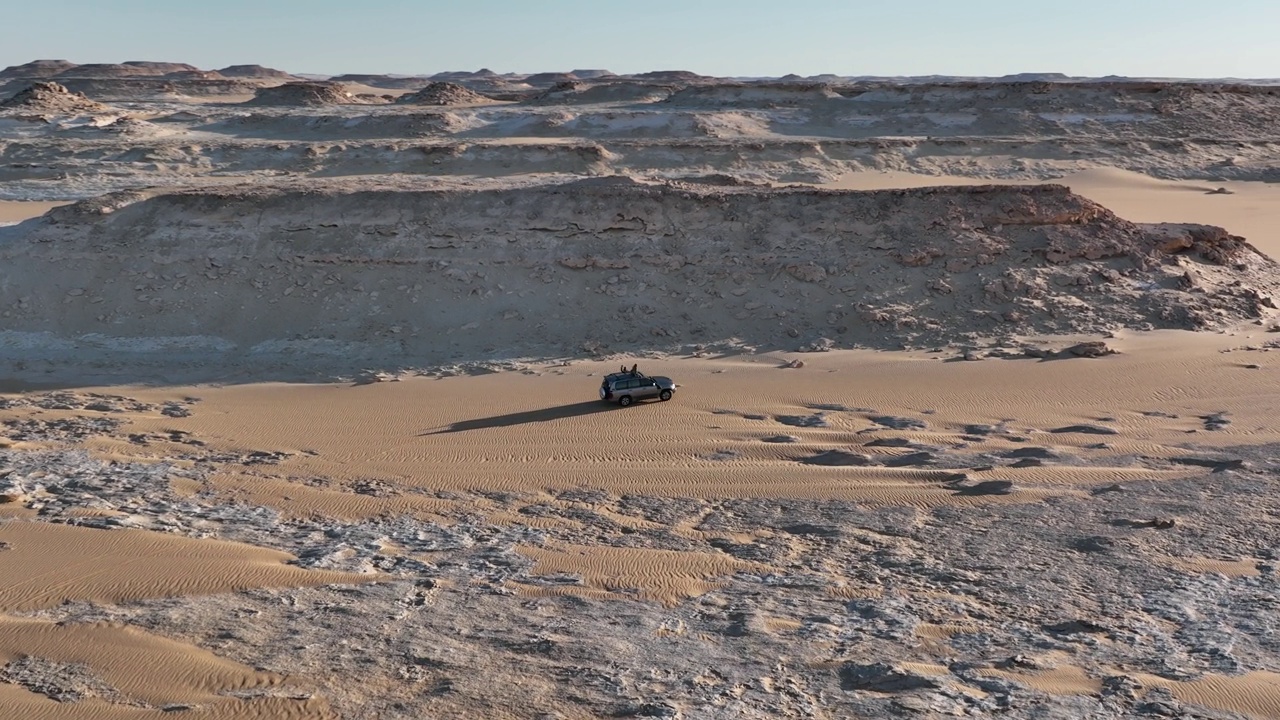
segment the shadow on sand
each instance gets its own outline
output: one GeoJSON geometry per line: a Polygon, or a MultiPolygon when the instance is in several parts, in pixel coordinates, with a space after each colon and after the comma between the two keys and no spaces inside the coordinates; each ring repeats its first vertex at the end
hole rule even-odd
{"type": "Polygon", "coordinates": [[[457,422],[444,428],[421,433],[420,436],[460,432],[475,430],[511,427],[527,424],[544,422],[588,415],[615,409],[615,405],[597,400],[593,400],[566,405],[457,422]]]}

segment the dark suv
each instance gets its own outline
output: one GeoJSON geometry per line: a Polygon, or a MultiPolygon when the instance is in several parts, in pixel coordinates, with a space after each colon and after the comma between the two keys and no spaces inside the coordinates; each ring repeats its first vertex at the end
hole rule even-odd
{"type": "Polygon", "coordinates": [[[668,377],[649,376],[634,370],[610,374],[605,377],[599,391],[602,400],[615,402],[624,407],[631,405],[635,401],[648,398],[657,398],[663,401],[671,400],[677,385],[668,377]]]}

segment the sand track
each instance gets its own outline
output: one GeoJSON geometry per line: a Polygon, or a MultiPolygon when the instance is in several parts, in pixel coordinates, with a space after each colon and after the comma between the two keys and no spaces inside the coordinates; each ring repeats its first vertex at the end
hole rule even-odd
{"type": "MultiPolygon", "coordinates": [[[[780,369],[767,358],[649,361],[650,372],[669,374],[684,386],[671,403],[649,403],[621,410],[588,398],[605,363],[579,364],[550,373],[433,380],[422,378],[364,385],[254,385],[162,391],[129,390],[158,408],[182,395],[201,397],[190,417],[129,413],[129,432],[147,437],[192,437],[207,444],[194,451],[244,459],[213,479],[213,488],[295,513],[367,518],[390,512],[417,512],[432,517],[466,512],[466,505],[439,495],[440,491],[497,492],[531,496],[581,487],[601,489],[611,494],[714,499],[811,498],[923,506],[959,502],[1031,502],[1049,495],[1088,492],[1111,485],[1189,477],[1214,465],[1172,462],[1195,454],[1179,447],[1190,437],[1205,447],[1275,439],[1268,418],[1277,410],[1263,375],[1231,366],[1220,351],[1233,343],[1208,337],[1194,346],[1181,334],[1113,341],[1123,353],[1098,360],[1004,360],[940,364],[921,355],[908,362],[861,353],[818,354],[800,370],[780,369]],[[995,479],[1014,483],[1010,494],[967,495],[963,488],[995,479]],[[1230,424],[1207,432],[1205,419],[1222,413],[1230,424]],[[1181,361],[1170,366],[1162,347],[1181,346],[1181,361]],[[1076,426],[1107,430],[1111,435],[1053,431],[1076,426]],[[279,453],[277,461],[255,465],[253,452],[279,453]],[[352,491],[375,479],[392,492],[352,491]],[[979,396],[997,380],[1006,388],[999,398],[979,396]],[[310,488],[298,483],[319,476],[337,484],[310,488]],[[1168,376],[1186,379],[1170,387],[1168,376]],[[1197,378],[1215,377],[1210,387],[1197,378]]],[[[182,453],[183,445],[131,445],[91,437],[85,443],[120,457],[158,459],[182,453]]]]}

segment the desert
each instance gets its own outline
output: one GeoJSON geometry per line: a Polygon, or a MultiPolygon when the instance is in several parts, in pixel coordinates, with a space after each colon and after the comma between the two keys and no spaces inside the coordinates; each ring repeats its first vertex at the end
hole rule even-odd
{"type": "Polygon", "coordinates": [[[0,684],[0,718],[426,718],[1280,717],[1280,459],[1280,139],[1280,81],[1067,77],[710,76],[682,70],[305,75],[260,65],[36,60],[0,70],[0,684]],[[622,407],[599,401],[600,380],[622,366],[676,380],[674,398],[622,407]]]}

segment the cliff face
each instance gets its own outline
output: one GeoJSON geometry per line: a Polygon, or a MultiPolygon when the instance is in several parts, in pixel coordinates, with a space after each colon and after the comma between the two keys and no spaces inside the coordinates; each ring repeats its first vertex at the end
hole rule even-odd
{"type": "Polygon", "coordinates": [[[863,193],[682,184],[648,185],[620,179],[514,189],[346,192],[314,184],[290,188],[118,194],[56,210],[44,219],[4,231],[0,259],[10,269],[0,287],[0,305],[9,331],[93,339],[102,346],[150,346],[178,338],[222,352],[289,352],[377,359],[388,364],[441,362],[453,356],[554,356],[722,343],[768,348],[899,347],[1038,333],[1100,332],[1116,328],[1207,328],[1268,314],[1275,287],[1273,262],[1216,227],[1135,225],[1059,186],[944,188],[863,193]]]}

